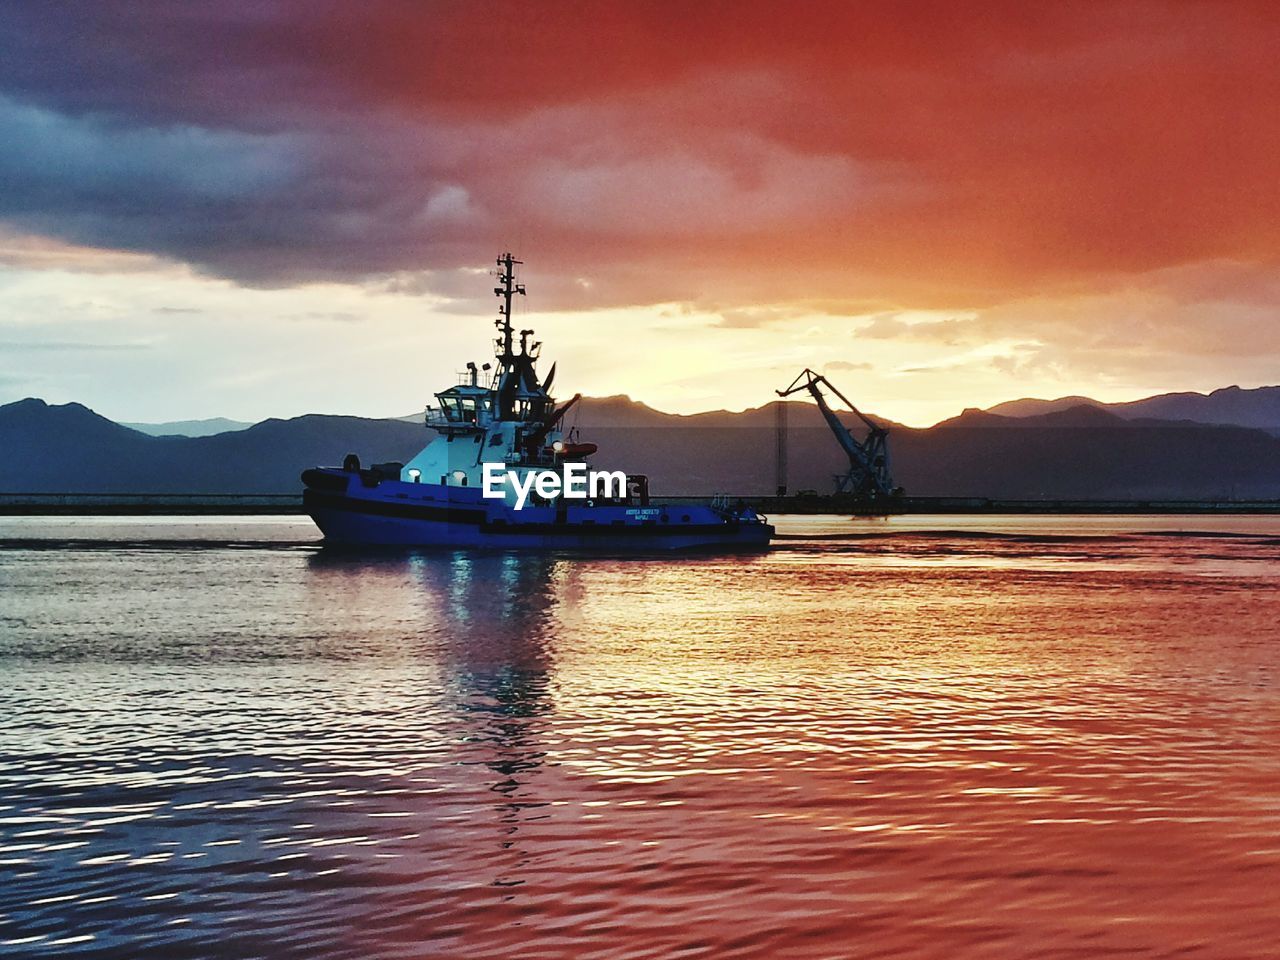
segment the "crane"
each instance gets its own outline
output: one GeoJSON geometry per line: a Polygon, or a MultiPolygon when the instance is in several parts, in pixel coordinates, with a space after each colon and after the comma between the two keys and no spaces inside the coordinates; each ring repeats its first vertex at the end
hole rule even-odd
{"type": "Polygon", "coordinates": [[[775,391],[781,399],[806,389],[817,404],[824,418],[849,460],[849,471],[834,476],[836,494],[851,494],[862,499],[875,500],[901,494],[895,489],[889,468],[888,431],[863,414],[823,375],[806,367],[786,389],[775,391]],[[858,440],[832,409],[822,391],[823,386],[838,398],[866,425],[867,433],[864,439],[858,440]]]}

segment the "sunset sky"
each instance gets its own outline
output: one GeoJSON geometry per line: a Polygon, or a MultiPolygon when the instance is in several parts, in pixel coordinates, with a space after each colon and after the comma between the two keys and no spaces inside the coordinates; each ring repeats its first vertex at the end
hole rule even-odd
{"type": "Polygon", "coordinates": [[[525,260],[526,315],[559,363],[559,391],[629,395],[664,410],[740,409],[765,403],[804,366],[823,368],[860,406],[914,425],[1015,397],[1087,394],[1104,400],[1280,382],[1280,5],[1223,2],[1079,3],[267,3],[205,3],[0,3],[0,399],[78,400],[115,419],[258,418],[316,412],[392,416],[417,410],[470,359],[487,360],[495,304],[486,272],[505,248],[525,260]]]}

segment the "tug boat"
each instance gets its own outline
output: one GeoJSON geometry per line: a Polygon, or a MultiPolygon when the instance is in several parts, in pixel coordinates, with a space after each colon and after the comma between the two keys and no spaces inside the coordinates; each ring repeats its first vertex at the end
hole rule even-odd
{"type": "Polygon", "coordinates": [[[654,552],[676,550],[764,549],[775,529],[748,505],[721,498],[699,505],[667,505],[651,501],[647,477],[611,472],[602,481],[564,496],[551,490],[556,482],[534,483],[554,471],[564,477],[564,493],[569,492],[569,475],[586,473],[586,461],[598,447],[562,430],[566,413],[580,400],[580,394],[559,405],[551,395],[555,364],[541,381],[536,368],[541,346],[529,328],[519,331],[518,348],[511,320],[513,299],[527,292],[514,276],[520,262],[507,252],[497,259],[495,294],[500,300],[494,365],[469,363],[459,383],[435,394],[437,404],[427,409],[424,424],[436,433],[430,443],[407,463],[377,463],[365,468],[355,454],[349,454],[341,467],[317,467],[303,471],[304,505],[330,545],[654,552]]]}

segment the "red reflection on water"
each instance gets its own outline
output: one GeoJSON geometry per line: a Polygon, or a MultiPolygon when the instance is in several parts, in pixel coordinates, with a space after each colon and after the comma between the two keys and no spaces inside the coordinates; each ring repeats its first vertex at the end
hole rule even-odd
{"type": "Polygon", "coordinates": [[[88,930],[106,951],[124,944],[185,956],[214,941],[233,955],[544,957],[1267,957],[1280,955],[1275,922],[1280,866],[1279,536],[1273,520],[1243,521],[1208,538],[1158,524],[1016,520],[1005,528],[783,520],[783,530],[810,536],[762,557],[668,561],[455,555],[365,558],[219,548],[174,556],[172,550],[27,551],[16,564],[0,550],[10,624],[3,636],[9,709],[0,751],[5,858],[16,863],[0,932],[88,930]],[[74,594],[45,590],[54,581],[76,583],[74,594]]]}

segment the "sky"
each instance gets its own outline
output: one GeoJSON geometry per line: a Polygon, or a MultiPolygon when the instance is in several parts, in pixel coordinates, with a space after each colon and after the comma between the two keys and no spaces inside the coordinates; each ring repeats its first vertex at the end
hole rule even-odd
{"type": "Polygon", "coordinates": [[[1090,395],[1102,400],[1280,382],[1280,4],[1216,2],[595,3],[416,2],[0,3],[0,403],[29,396],[80,402],[121,421],[290,416],[311,412],[390,416],[418,411],[471,359],[488,359],[495,304],[489,271],[508,248],[524,261],[519,324],[536,327],[562,393],[624,394],[673,413],[763,405],[804,366],[822,370],[864,409],[916,426],[1020,396],[1090,395]]]}

